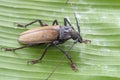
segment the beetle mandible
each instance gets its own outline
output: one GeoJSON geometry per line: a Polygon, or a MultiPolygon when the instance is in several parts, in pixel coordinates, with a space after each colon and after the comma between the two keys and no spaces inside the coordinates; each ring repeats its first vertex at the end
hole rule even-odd
{"type": "Polygon", "coordinates": [[[41,56],[37,59],[36,60],[28,61],[28,63],[34,64],[39,62],[44,56],[47,50],[50,46],[54,46],[64,54],[68,59],[70,61],[71,67],[74,70],[78,69],[77,68],[75,64],[68,53],[68,52],[59,47],[59,44],[63,44],[65,42],[70,39],[73,39],[74,41],[71,47],[67,49],[70,50],[73,46],[73,45],[77,43],[77,42],[81,43],[85,43],[85,44],[91,41],[89,40],[83,40],[80,34],[80,26],[79,26],[77,18],[75,14],[74,14],[77,26],[78,31],[75,30],[67,18],[64,18],[64,26],[60,26],[58,23],[58,21],[56,20],[53,21],[52,26],[48,26],[48,25],[43,23],[40,19],[35,20],[29,23],[24,25],[17,23],[16,23],[18,27],[26,27],[33,24],[34,23],[39,22],[40,26],[41,27],[34,28],[26,31],[20,34],[19,39],[18,37],[18,41],[22,44],[24,44],[24,46],[16,48],[1,48],[4,49],[6,51],[13,51],[24,48],[38,45],[45,44],[43,43],[47,44],[47,45],[43,51],[41,56]]]}

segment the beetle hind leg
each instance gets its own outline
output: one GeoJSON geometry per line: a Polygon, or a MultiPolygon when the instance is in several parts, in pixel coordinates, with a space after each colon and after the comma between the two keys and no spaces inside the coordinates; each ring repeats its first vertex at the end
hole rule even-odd
{"type": "Polygon", "coordinates": [[[2,47],[1,50],[6,51],[13,51],[13,52],[17,50],[22,49],[27,47],[31,47],[39,44],[27,44],[29,45],[25,45],[17,48],[6,48],[2,47]]]}
{"type": "Polygon", "coordinates": [[[2,46],[1,50],[6,51],[13,51],[13,52],[19,49],[22,49],[29,46],[26,45],[21,47],[15,48],[3,48],[2,46]]]}

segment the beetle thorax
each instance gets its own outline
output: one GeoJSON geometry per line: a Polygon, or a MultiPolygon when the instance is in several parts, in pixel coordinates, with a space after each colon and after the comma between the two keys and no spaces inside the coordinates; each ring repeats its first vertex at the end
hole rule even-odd
{"type": "Polygon", "coordinates": [[[70,27],[68,31],[70,35],[73,40],[79,40],[77,41],[81,43],[82,42],[82,38],[80,34],[76,31],[75,30],[73,27],[70,27]]]}

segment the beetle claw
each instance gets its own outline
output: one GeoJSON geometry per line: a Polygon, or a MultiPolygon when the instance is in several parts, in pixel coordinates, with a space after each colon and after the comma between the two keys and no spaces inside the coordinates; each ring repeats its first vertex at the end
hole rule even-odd
{"type": "Polygon", "coordinates": [[[71,65],[72,70],[77,71],[78,70],[76,65],[74,65],[76,64],[72,62],[71,65]]]}
{"type": "Polygon", "coordinates": [[[39,62],[39,60],[31,60],[33,61],[28,61],[27,64],[35,64],[39,62]]]}
{"type": "Polygon", "coordinates": [[[83,40],[83,43],[88,44],[86,43],[91,43],[91,40],[83,40]]]}

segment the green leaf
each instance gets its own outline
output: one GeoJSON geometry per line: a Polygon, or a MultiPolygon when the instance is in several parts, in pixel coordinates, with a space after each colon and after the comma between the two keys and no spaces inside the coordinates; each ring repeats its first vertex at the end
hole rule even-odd
{"type": "MultiPolygon", "coordinates": [[[[35,59],[37,59],[41,54],[46,45],[42,45],[38,47],[31,47],[19,50],[15,52],[7,52],[0,50],[0,80],[45,80],[55,68],[58,64],[59,68],[58,66],[57,68],[53,74],[49,79],[50,80],[119,80],[120,78],[120,0],[69,0],[67,4],[65,4],[67,0],[11,0],[1,0],[0,3],[0,47],[5,47],[14,48],[22,46],[17,40],[18,37],[20,33],[28,29],[30,29],[39,26],[39,24],[38,23],[34,24],[26,29],[22,28],[17,28],[14,24],[14,22],[21,23],[28,23],[36,19],[40,19],[44,22],[50,25],[52,24],[53,20],[57,19],[58,20],[60,25],[63,25],[63,18],[66,17],[69,19],[72,24],[76,27],[74,15],[73,13],[75,12],[79,21],[79,23],[81,30],[81,34],[83,38],[83,39],[87,39],[91,40],[91,44],[79,44],[81,43],[76,44],[73,48],[69,53],[76,64],[78,68],[78,71],[74,71],[70,68],[70,64],[67,58],[64,58],[61,63],[61,57],[62,59],[64,55],[58,50],[54,47],[51,47],[48,51],[44,58],[40,63],[33,65],[27,65],[27,61],[35,59]]],[[[66,50],[71,46],[71,45],[73,41],[70,40],[63,44],[59,46],[66,50]]]]}

